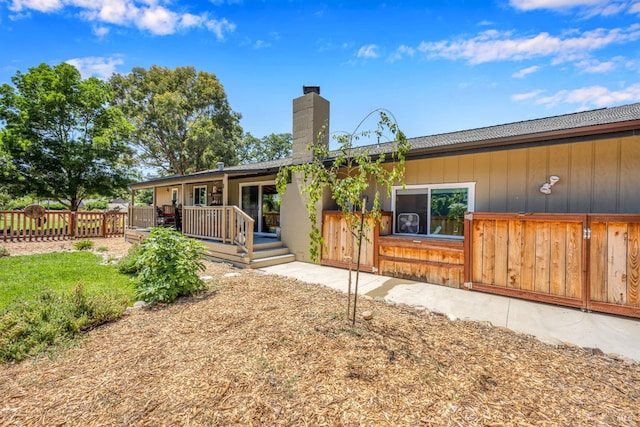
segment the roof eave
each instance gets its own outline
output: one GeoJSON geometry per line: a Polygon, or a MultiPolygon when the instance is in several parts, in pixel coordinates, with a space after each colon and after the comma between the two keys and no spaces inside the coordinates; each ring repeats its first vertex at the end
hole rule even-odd
{"type": "Polygon", "coordinates": [[[578,140],[596,136],[604,138],[611,137],[622,134],[639,134],[640,130],[640,120],[633,120],[624,122],[604,124],[570,129],[566,129],[492,139],[433,147],[423,147],[410,150],[407,154],[406,158],[422,157],[426,154],[435,155],[444,155],[453,153],[481,151],[504,148],[516,148],[533,145],[545,145],[566,142],[573,140],[578,140]]]}

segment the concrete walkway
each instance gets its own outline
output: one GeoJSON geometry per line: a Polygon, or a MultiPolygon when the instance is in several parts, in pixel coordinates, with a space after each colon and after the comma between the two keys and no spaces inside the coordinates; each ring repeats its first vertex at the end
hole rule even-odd
{"type": "MultiPolygon", "coordinates": [[[[382,298],[389,302],[406,304],[418,308],[444,314],[453,320],[458,319],[489,322],[495,326],[502,326],[517,332],[533,335],[545,343],[554,345],[569,343],[588,348],[597,348],[606,353],[616,354],[640,362],[640,319],[636,320],[617,316],[595,313],[587,313],[577,309],[556,306],[490,294],[464,290],[364,273],[360,273],[359,286],[359,293],[382,298]]],[[[346,292],[348,280],[348,270],[322,266],[298,261],[264,268],[258,271],[290,277],[310,283],[315,283],[346,292]]]]}

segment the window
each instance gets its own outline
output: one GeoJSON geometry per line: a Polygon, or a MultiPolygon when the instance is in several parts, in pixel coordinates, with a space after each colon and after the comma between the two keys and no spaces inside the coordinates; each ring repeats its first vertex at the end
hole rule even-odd
{"type": "Polygon", "coordinates": [[[178,189],[176,188],[172,188],[171,191],[171,198],[172,204],[177,205],[178,199],[178,189]]]}
{"type": "Polygon", "coordinates": [[[206,206],[207,204],[206,196],[207,194],[207,190],[206,186],[198,186],[193,188],[194,194],[194,205],[201,205],[206,206]]]}
{"type": "Polygon", "coordinates": [[[394,187],[392,203],[392,209],[395,215],[395,233],[401,234],[424,235],[438,237],[449,237],[458,238],[464,236],[464,212],[473,211],[475,183],[462,183],[460,184],[416,185],[406,186],[405,190],[400,187],[394,187]]]}

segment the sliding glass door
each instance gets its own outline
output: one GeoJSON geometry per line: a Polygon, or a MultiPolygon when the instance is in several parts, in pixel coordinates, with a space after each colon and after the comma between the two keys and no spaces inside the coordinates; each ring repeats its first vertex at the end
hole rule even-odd
{"type": "Polygon", "coordinates": [[[241,209],[254,219],[254,229],[257,233],[269,235],[276,235],[277,230],[280,226],[280,196],[278,195],[274,181],[266,181],[268,182],[249,183],[240,185],[241,197],[241,209]]]}

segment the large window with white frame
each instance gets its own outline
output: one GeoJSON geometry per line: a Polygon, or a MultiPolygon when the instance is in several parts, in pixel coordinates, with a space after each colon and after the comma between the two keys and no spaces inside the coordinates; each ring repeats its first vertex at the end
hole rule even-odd
{"type": "Polygon", "coordinates": [[[463,238],[464,232],[464,213],[474,211],[475,183],[457,183],[453,184],[415,185],[409,185],[404,188],[394,186],[392,200],[392,209],[395,215],[394,230],[395,234],[422,235],[436,237],[463,238]]]}

